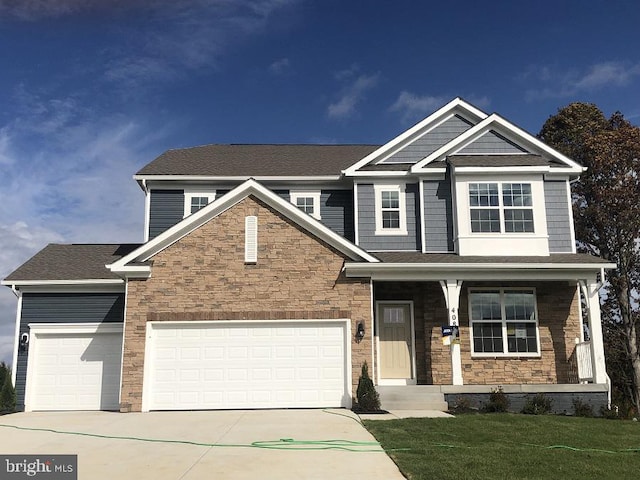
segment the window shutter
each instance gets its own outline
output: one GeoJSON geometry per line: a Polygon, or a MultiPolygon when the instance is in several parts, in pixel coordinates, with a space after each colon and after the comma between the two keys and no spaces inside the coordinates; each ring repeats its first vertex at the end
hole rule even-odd
{"type": "Polygon", "coordinates": [[[246,216],[245,219],[245,263],[257,263],[257,229],[258,231],[257,216],[246,216]]]}

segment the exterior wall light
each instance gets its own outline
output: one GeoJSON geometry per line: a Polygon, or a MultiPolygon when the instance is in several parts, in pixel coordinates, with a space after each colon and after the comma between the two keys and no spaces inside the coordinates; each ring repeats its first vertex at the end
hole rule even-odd
{"type": "Polygon", "coordinates": [[[357,325],[356,334],[355,333],[356,342],[359,343],[364,338],[365,334],[365,330],[364,323],[360,321],[357,325]]]}

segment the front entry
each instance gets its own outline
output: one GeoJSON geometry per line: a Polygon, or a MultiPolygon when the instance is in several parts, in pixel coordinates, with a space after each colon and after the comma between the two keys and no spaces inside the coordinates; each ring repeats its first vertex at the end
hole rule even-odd
{"type": "Polygon", "coordinates": [[[377,322],[379,342],[379,352],[380,382],[388,384],[401,384],[414,383],[413,348],[413,332],[412,309],[410,303],[379,302],[377,310],[377,322]]]}

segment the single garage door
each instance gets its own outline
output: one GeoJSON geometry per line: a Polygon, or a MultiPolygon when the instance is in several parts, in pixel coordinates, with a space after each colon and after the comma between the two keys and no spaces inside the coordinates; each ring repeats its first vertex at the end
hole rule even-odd
{"type": "Polygon", "coordinates": [[[30,336],[28,378],[26,397],[26,410],[117,410],[119,406],[122,342],[122,324],[60,325],[30,325],[30,336]]]}
{"type": "Polygon", "coordinates": [[[312,321],[306,320],[294,323],[274,321],[256,322],[216,322],[150,323],[147,338],[147,357],[145,361],[145,377],[144,410],[227,409],[250,408],[313,407],[338,407],[350,405],[349,388],[347,384],[347,321],[312,321]]]}

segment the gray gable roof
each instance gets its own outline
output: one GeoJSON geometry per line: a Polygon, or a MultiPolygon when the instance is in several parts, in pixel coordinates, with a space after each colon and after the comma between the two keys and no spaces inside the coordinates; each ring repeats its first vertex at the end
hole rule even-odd
{"type": "Polygon", "coordinates": [[[264,176],[327,176],[339,175],[345,169],[377,149],[379,145],[257,145],[235,144],[228,145],[214,144],[181,149],[168,150],[140,170],[136,175],[173,175],[206,176],[257,177],[264,176]]]}
{"type": "Polygon", "coordinates": [[[50,244],[5,278],[4,282],[23,281],[56,280],[61,281],[68,280],[117,279],[121,278],[105,269],[105,264],[113,263],[140,246],[140,244],[50,244]]]}

